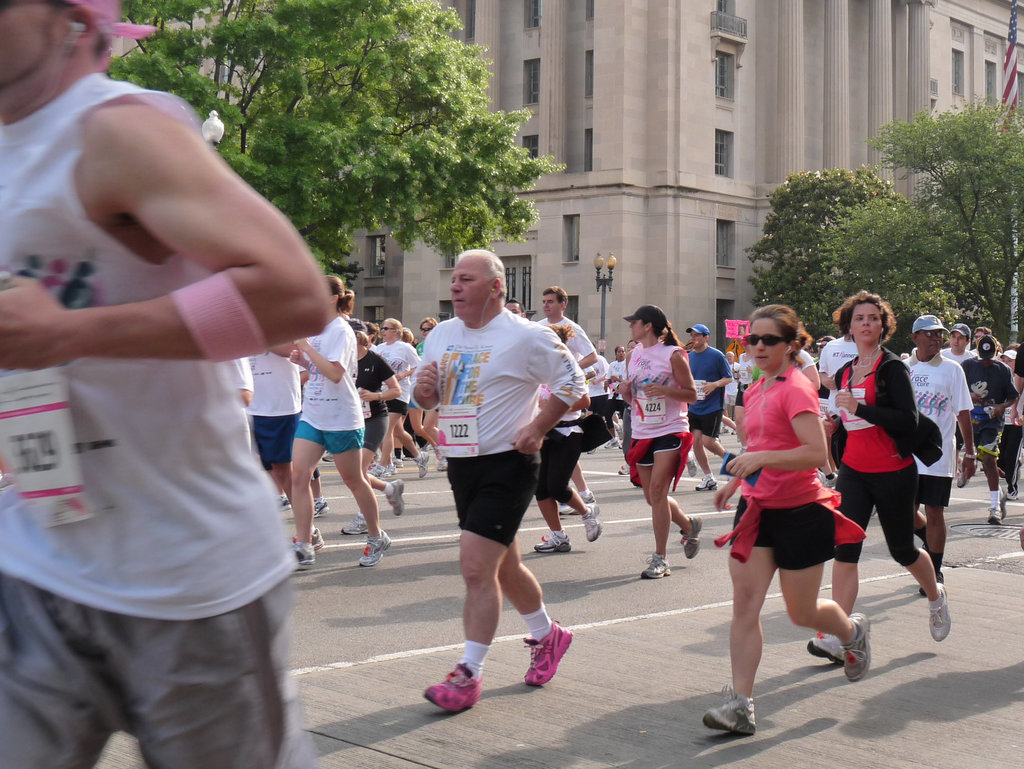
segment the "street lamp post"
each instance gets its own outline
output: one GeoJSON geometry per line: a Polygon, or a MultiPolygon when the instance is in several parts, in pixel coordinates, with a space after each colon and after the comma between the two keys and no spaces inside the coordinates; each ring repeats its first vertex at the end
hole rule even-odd
{"type": "Polygon", "coordinates": [[[606,293],[612,290],[613,280],[613,272],[617,262],[615,255],[611,252],[606,259],[598,252],[594,259],[594,263],[596,274],[596,289],[601,295],[600,335],[599,346],[599,353],[604,354],[606,347],[606,293]],[[602,275],[603,267],[607,267],[607,275],[602,275]]]}

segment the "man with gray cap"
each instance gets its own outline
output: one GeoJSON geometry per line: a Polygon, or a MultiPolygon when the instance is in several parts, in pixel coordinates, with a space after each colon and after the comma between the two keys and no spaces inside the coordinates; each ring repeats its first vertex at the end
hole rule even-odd
{"type": "Polygon", "coordinates": [[[962,363],[974,405],[971,414],[975,447],[988,483],[990,497],[988,523],[998,525],[1005,516],[1005,509],[999,510],[999,479],[997,463],[1005,410],[1016,403],[1018,394],[1013,384],[1011,371],[1006,365],[996,359],[997,343],[991,335],[983,335],[977,343],[977,359],[966,360],[962,363]]]}
{"type": "Polygon", "coordinates": [[[725,388],[733,379],[732,368],[724,354],[709,344],[710,331],[705,324],[697,324],[687,329],[692,347],[687,357],[697,390],[697,401],[688,405],[689,430],[694,436],[693,454],[703,473],[702,482],[696,487],[696,491],[713,491],[718,487],[707,456],[707,450],[720,457],[725,457],[725,451],[718,440],[725,408],[725,388]]]}
{"type": "Polygon", "coordinates": [[[956,460],[955,428],[958,424],[966,442],[964,462],[971,474],[976,460],[970,416],[972,405],[971,395],[963,368],[940,354],[945,328],[936,315],[924,315],[914,320],[911,338],[916,347],[907,362],[919,411],[938,425],[941,431],[943,456],[936,462],[928,466],[915,457],[918,470],[917,504],[925,506],[924,521],[919,510],[915,530],[925,529],[925,542],[939,582],[943,581],[941,569],[946,539],[944,509],[949,503],[956,460]]]}

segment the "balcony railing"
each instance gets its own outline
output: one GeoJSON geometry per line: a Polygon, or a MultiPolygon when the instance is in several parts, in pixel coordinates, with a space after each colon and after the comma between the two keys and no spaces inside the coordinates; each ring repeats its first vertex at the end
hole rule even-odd
{"type": "Polygon", "coordinates": [[[715,11],[711,13],[711,28],[712,32],[720,32],[730,36],[745,39],[747,38],[747,20],[727,13],[715,11]]]}

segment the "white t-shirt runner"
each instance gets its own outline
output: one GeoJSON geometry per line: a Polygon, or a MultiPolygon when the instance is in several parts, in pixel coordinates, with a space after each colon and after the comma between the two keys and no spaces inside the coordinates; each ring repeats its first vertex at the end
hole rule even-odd
{"type": "Polygon", "coordinates": [[[402,392],[398,399],[405,403],[409,403],[411,397],[413,376],[401,377],[406,372],[417,367],[420,362],[420,358],[413,347],[402,340],[390,343],[382,343],[374,346],[373,350],[389,364],[398,378],[402,392]]]}
{"type": "Polygon", "coordinates": [[[248,413],[253,416],[270,417],[293,415],[300,412],[302,404],[300,368],[286,358],[271,352],[249,357],[254,387],[252,401],[248,408],[248,413]]]}
{"type": "Polygon", "coordinates": [[[956,456],[955,439],[956,419],[959,412],[965,410],[970,411],[973,405],[964,370],[958,363],[937,354],[930,362],[921,362],[914,354],[905,362],[908,366],[919,411],[937,424],[942,432],[943,457],[929,467],[915,457],[919,474],[941,477],[953,477],[955,473],[956,456]]]}
{"type": "MultiPolygon", "coordinates": [[[[836,373],[847,361],[851,360],[857,356],[857,350],[856,343],[852,340],[847,340],[843,338],[837,338],[830,342],[822,349],[818,364],[819,372],[826,374],[834,378],[836,373]]],[[[833,389],[829,393],[828,404],[829,411],[834,414],[838,414],[839,410],[835,404],[837,391],[833,389]]]]}
{"type": "Polygon", "coordinates": [[[958,355],[953,352],[951,348],[945,348],[940,351],[941,356],[960,365],[966,360],[978,357],[976,351],[968,349],[965,349],[964,353],[958,355]]]}
{"type": "Polygon", "coordinates": [[[355,335],[349,324],[340,317],[330,322],[321,334],[310,339],[310,346],[328,361],[339,363],[346,371],[339,382],[333,382],[314,365],[310,366],[308,379],[303,396],[302,420],[318,430],[335,432],[362,429],[364,425],[361,403],[355,384],[358,362],[355,335]]]}
{"type": "Polygon", "coordinates": [[[442,322],[427,336],[420,370],[433,361],[439,367],[439,427],[444,429],[446,413],[454,409],[464,412],[467,421],[454,426],[467,426],[472,421],[471,435],[448,436],[462,448],[450,456],[488,455],[512,450],[515,434],[536,416],[540,384],[547,385],[553,396],[572,406],[585,392],[584,375],[571,354],[552,331],[544,325],[528,321],[504,310],[481,329],[470,329],[458,318],[442,322]],[[470,451],[468,438],[475,438],[470,451]]]}
{"type": "Polygon", "coordinates": [[[581,326],[568,318],[565,317],[557,323],[550,323],[545,317],[535,322],[542,325],[550,326],[559,325],[559,326],[568,325],[573,329],[574,335],[569,340],[566,345],[573,354],[577,361],[587,357],[592,353],[596,353],[596,349],[581,326]]]}

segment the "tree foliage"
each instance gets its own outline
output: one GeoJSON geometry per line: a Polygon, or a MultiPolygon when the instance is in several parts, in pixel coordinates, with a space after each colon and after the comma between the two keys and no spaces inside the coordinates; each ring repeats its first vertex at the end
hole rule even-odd
{"type": "Polygon", "coordinates": [[[320,257],[332,268],[350,249],[354,230],[390,227],[395,238],[406,247],[419,239],[446,254],[499,239],[518,240],[534,224],[535,206],[517,194],[555,167],[550,158],[531,158],[514,138],[527,112],[489,112],[486,90],[489,75],[478,48],[458,42],[450,33],[460,25],[458,16],[433,0],[220,0],[125,0],[125,11],[133,21],[157,24],[160,31],[112,65],[112,75],[184,97],[203,115],[216,108],[228,129],[219,150],[236,171],[291,219],[320,257]]]}

